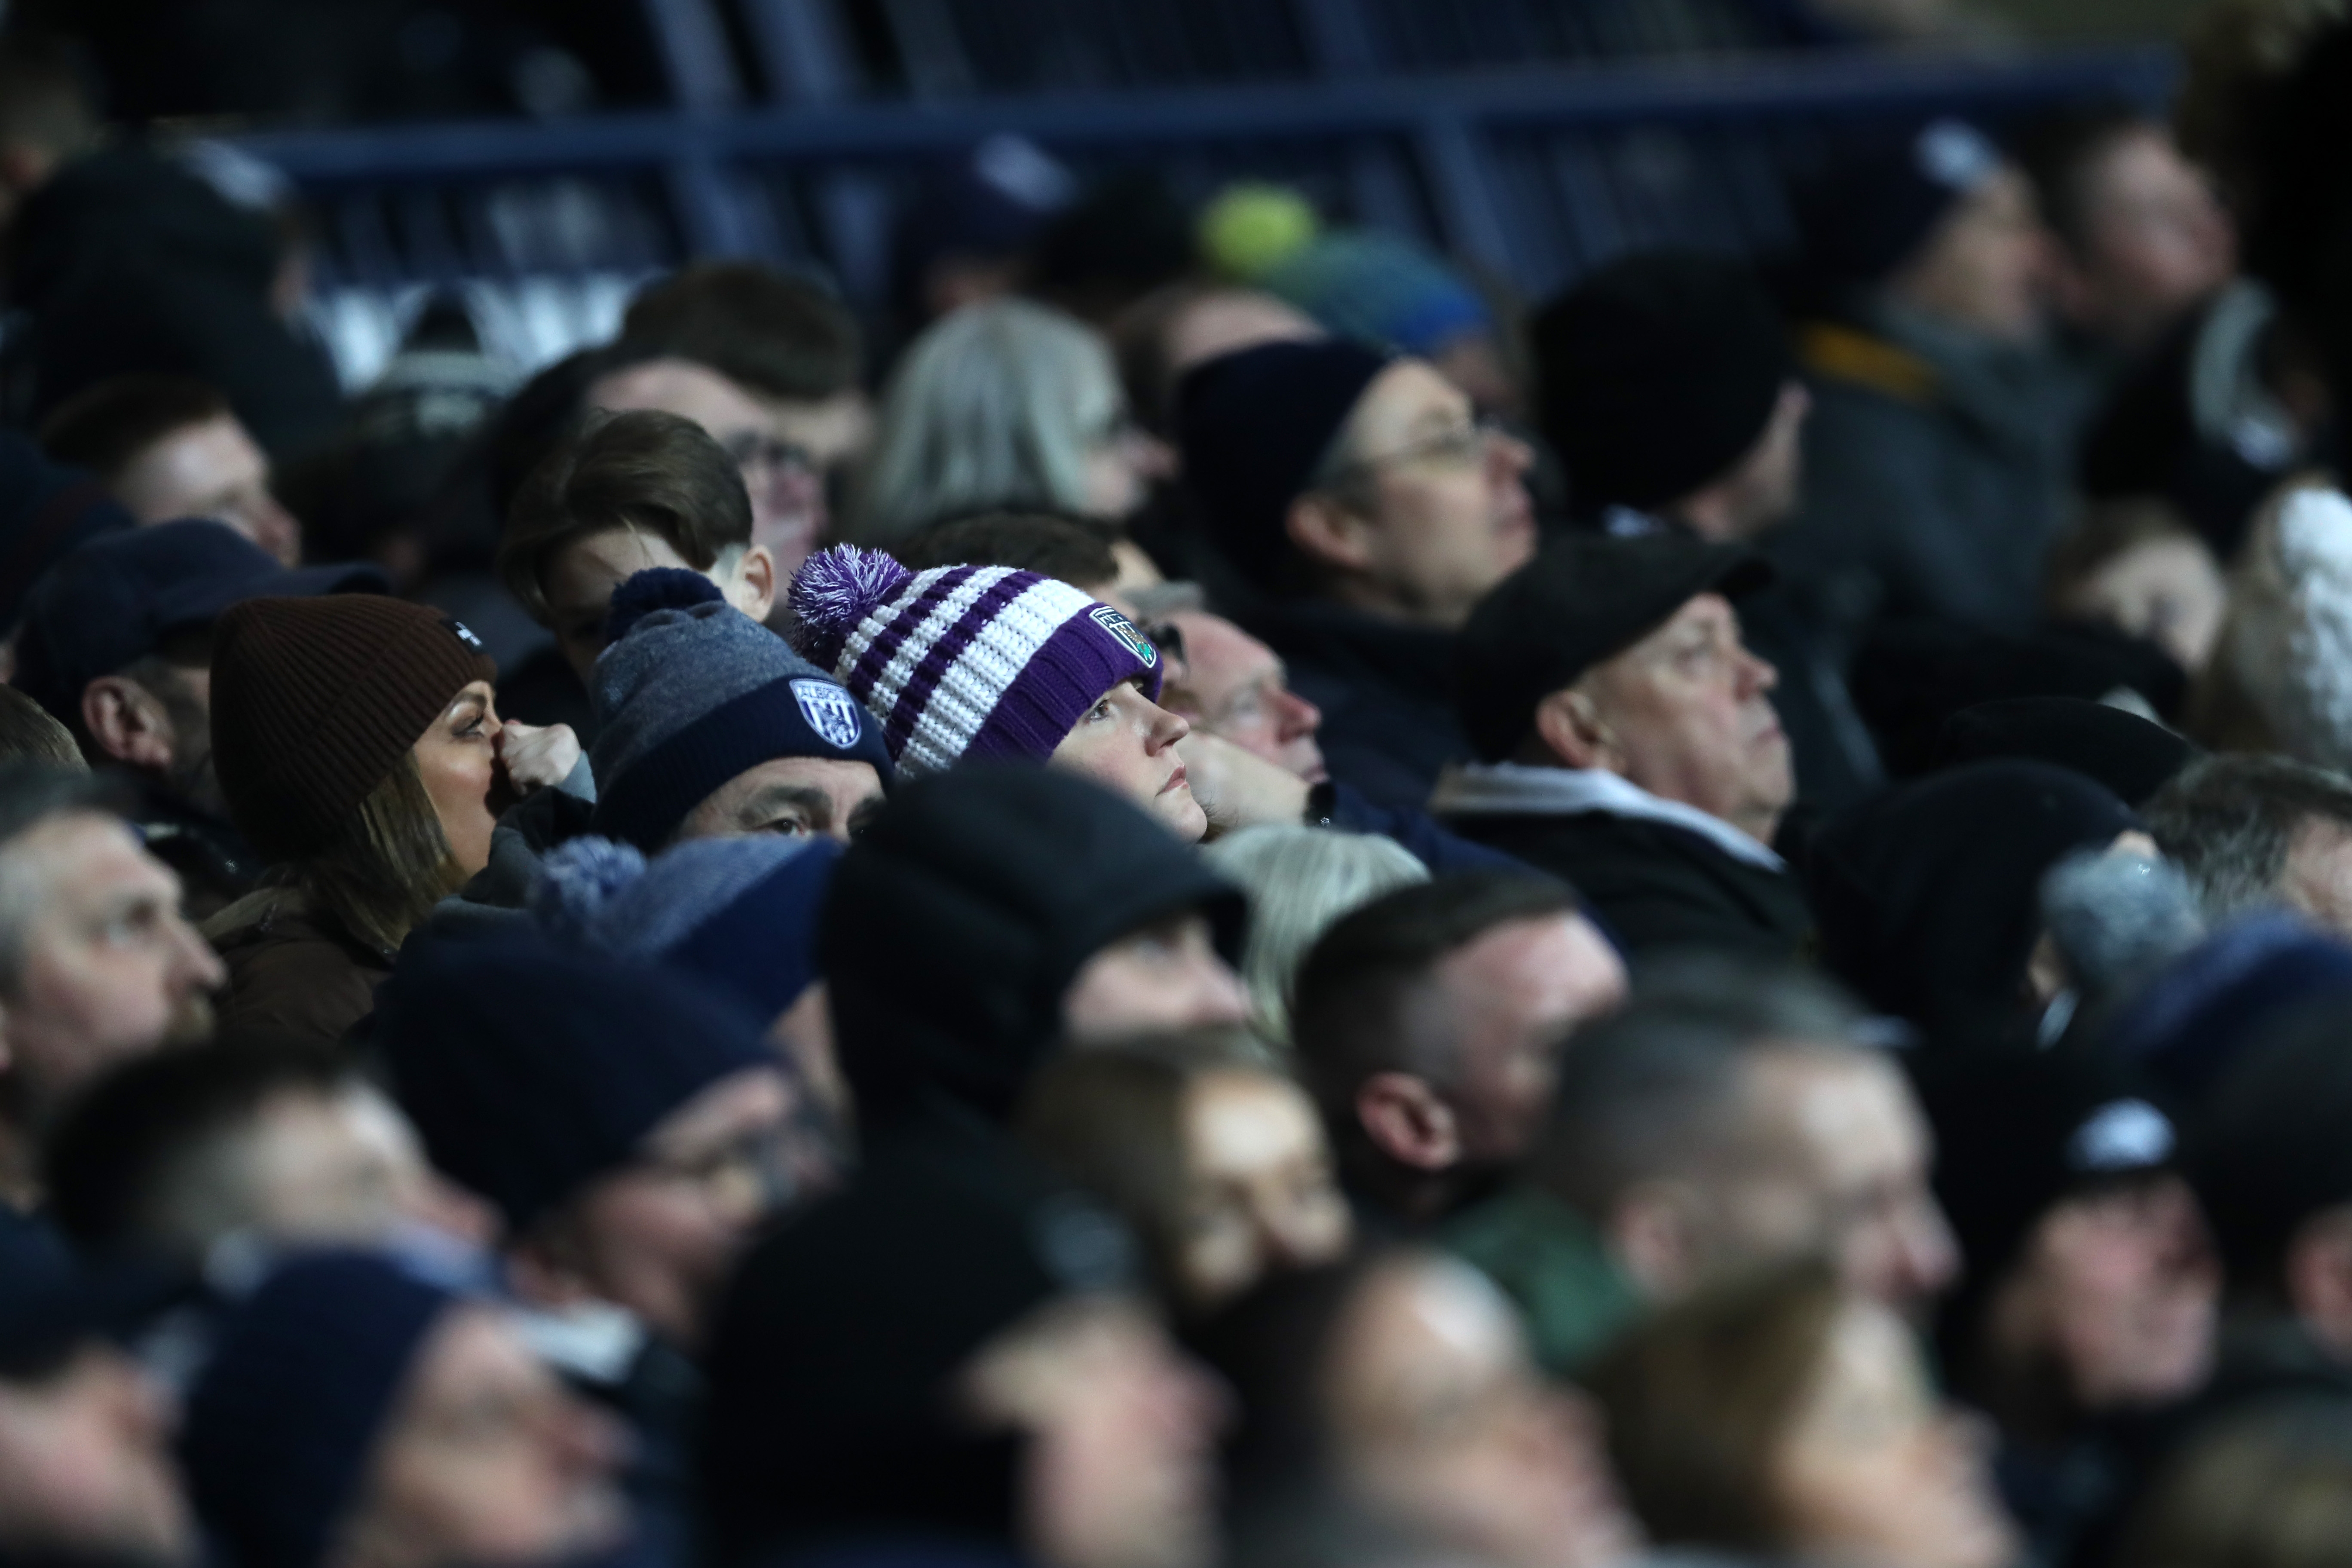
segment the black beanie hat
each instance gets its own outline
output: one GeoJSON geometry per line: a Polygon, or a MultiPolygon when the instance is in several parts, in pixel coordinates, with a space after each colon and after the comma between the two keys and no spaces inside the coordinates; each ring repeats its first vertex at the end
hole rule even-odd
{"type": "Polygon", "coordinates": [[[956,1425],[949,1382],[992,1337],[1057,1297],[1127,1289],[1135,1278],[1133,1241],[1107,1212],[1054,1180],[996,1130],[954,1115],[926,1120],[918,1132],[884,1132],[848,1191],[821,1203],[755,1247],[738,1272],[716,1323],[709,1362],[710,1396],[702,1447],[714,1562],[738,1564],[791,1540],[835,1536],[877,1527],[1013,1542],[1022,1443],[1013,1436],[973,1434],[956,1425]]]}
{"type": "Polygon", "coordinates": [[[1063,995],[1082,964],[1100,948],[1158,919],[1196,909],[1208,917],[1227,956],[1237,952],[1244,914],[1242,895],[1142,810],[1084,779],[1041,766],[971,764],[906,785],[840,860],[825,909],[818,962],[828,981],[840,1061],[866,1119],[884,1118],[937,1096],[1003,1119],[1060,1032],[1063,995]]]}
{"type": "Polygon", "coordinates": [[[1566,464],[1571,497],[1580,514],[1596,515],[1612,505],[1648,510],[1687,496],[1725,475],[1761,438],[1785,384],[1797,374],[1789,335],[1774,301],[1749,268],[1733,258],[1685,252],[1655,252],[1622,258],[1594,272],[1545,309],[1531,325],[1531,342],[1538,372],[1539,426],[1566,464]]]}
{"type": "Polygon", "coordinates": [[[1285,528],[1290,505],[1308,489],[1315,473],[1369,385],[1392,361],[1386,355],[1343,339],[1266,343],[1213,358],[1187,372],[1176,390],[1176,422],[1185,480],[1200,502],[1204,527],[1229,562],[1263,590],[1283,587],[1291,549],[1285,528]]]}
{"type": "Polygon", "coordinates": [[[2135,810],[2200,753],[2200,748],[2163,726],[2108,704],[2065,696],[2017,698],[1978,704],[1956,713],[1945,722],[1937,759],[1938,768],[2005,758],[2046,762],[2081,773],[2105,785],[2135,810]]]}
{"type": "Polygon", "coordinates": [[[1623,538],[1579,534],[1557,541],[1503,581],[1476,605],[1458,641],[1457,706],[1466,735],[1481,759],[1495,763],[1510,757],[1528,735],[1536,709],[1544,698],[1648,636],[1698,594],[1712,591],[1737,598],[1769,583],[1774,573],[1765,559],[1738,545],[1705,542],[1676,532],[1664,531],[1623,538]]]}
{"type": "Polygon", "coordinates": [[[1897,788],[1831,821],[1813,842],[1806,873],[1825,966],[1875,1007],[1932,1032],[1998,1022],[2019,1005],[2027,963],[2039,931],[2039,887],[2044,873],[2073,850],[2103,846],[2137,824],[2128,808],[2105,787],[2079,773],[2037,762],[1991,762],[1963,767],[1897,788]]]}
{"type": "Polygon", "coordinates": [[[2122,1069],[2100,1054],[2062,1048],[2048,1050],[1994,1050],[1927,1055],[1918,1063],[1914,1081],[1937,1140],[1934,1190],[1960,1245],[1965,1265],[1962,1289],[1946,1307],[1952,1350],[1966,1353],[1978,1310],[2015,1259],[2044,1214],[2070,1195],[2109,1181],[2171,1168],[2178,1152],[2175,1125],[2122,1069]]]}
{"type": "Polygon", "coordinates": [[[595,1177],[629,1163],[657,1122],[712,1083],[750,1068],[778,1065],[751,1014],[679,974],[563,950],[535,931],[518,931],[487,938],[420,937],[409,943],[380,993],[373,1042],[383,1057],[395,1095],[417,1127],[435,1167],[499,1206],[512,1234],[520,1232],[595,1177]]]}
{"type": "Polygon", "coordinates": [[[345,1514],[358,1502],[372,1453],[429,1331],[457,1299],[451,1289],[391,1254],[325,1249],[287,1261],[227,1317],[189,1397],[180,1434],[181,1455],[193,1505],[209,1532],[242,1568],[317,1568],[328,1561],[345,1514]]]}
{"type": "Polygon", "coordinates": [[[1909,260],[1954,204],[1996,175],[2003,165],[2000,151],[1982,131],[1962,120],[1946,117],[1893,136],[1880,135],[1847,152],[1799,188],[1793,198],[1807,269],[1815,283],[1827,287],[1882,284],[1909,260]]]}
{"type": "Polygon", "coordinates": [[[2344,1131],[2352,1122],[2352,1054],[2345,1046],[2352,1028],[2352,1005],[2340,994],[2283,1014],[2252,1041],[2207,1099],[2192,1131],[2187,1165],[2232,1284],[2243,1289],[2282,1290],[2281,1264],[2296,1232],[2314,1214],[2352,1201],[2352,1141],[2344,1131]]]}

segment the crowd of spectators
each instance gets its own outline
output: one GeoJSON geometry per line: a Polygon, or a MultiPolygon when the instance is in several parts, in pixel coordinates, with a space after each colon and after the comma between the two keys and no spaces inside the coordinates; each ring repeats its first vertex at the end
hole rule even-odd
{"type": "MultiPolygon", "coordinates": [[[[1835,1568],[2336,1568],[2352,1544],[2352,511],[2336,470],[2352,396],[2352,185],[2323,153],[2352,129],[2352,26],[2324,6],[2224,0],[2200,33],[2181,126],[2102,105],[1993,129],[1948,116],[1850,136],[1790,193],[1803,245],[1787,257],[1631,252],[1529,311],[1401,238],[1322,226],[1292,193],[1245,186],[1165,238],[1125,185],[1058,200],[1100,226],[951,227],[947,198],[907,238],[905,342],[888,361],[822,284],[744,262],[698,261],[646,287],[616,338],[522,377],[485,359],[458,310],[426,309],[383,382],[346,403],[299,324],[299,245],[154,139],[102,126],[54,52],[0,43],[0,210],[11,316],[0,378],[0,1566],[14,1568],[1610,1568],[1699,1560],[1835,1568]]],[[[1044,153],[996,146],[942,184],[1051,184],[1044,153]]]]}

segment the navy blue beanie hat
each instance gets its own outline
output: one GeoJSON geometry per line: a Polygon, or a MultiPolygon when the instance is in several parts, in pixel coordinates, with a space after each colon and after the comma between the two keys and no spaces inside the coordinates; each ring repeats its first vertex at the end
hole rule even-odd
{"type": "Polygon", "coordinates": [[[1794,200],[1807,269],[1817,284],[1873,286],[1883,282],[1912,257],[1953,205],[1997,175],[2004,161],[1995,143],[1979,128],[1958,119],[1940,118],[1898,137],[1881,139],[1832,164],[1821,177],[1801,185],[1794,200]]]}
{"type": "Polygon", "coordinates": [[[832,838],[763,836],[688,840],[649,860],[635,847],[589,835],[564,844],[548,857],[530,892],[530,908],[543,928],[561,940],[583,950],[665,963],[730,987],[765,1019],[787,1010],[816,977],[817,918],[842,848],[832,838]]]}
{"type": "Polygon", "coordinates": [[[892,783],[892,765],[879,726],[838,680],[800,657],[782,638],[727,604],[719,587],[698,572],[658,567],[632,576],[616,590],[607,615],[608,645],[596,661],[591,688],[600,731],[590,759],[600,794],[593,821],[595,832],[653,850],[666,843],[692,809],[719,786],[762,763],[794,756],[872,764],[886,788],[892,783]]]}
{"type": "Polygon", "coordinates": [[[1204,526],[1230,563],[1264,589],[1282,587],[1291,556],[1285,525],[1290,506],[1305,491],[1370,382],[1393,362],[1390,356],[1343,339],[1262,344],[1211,359],[1187,373],[1177,389],[1177,427],[1186,480],[1201,504],[1204,526]]]}
{"type": "Polygon", "coordinates": [[[370,1453],[423,1342],[456,1294],[389,1255],[327,1250],[286,1263],[228,1316],[213,1354],[191,1391],[179,1438],[184,1469],[195,1512],[240,1568],[315,1568],[329,1556],[336,1529],[357,1502],[370,1453]]]}
{"type": "Polygon", "coordinates": [[[2272,1022],[2307,1004],[2352,1005],[2352,945],[2285,913],[2257,913],[2226,923],[2156,974],[2107,1017],[2103,1037],[2107,1047],[2186,1105],[2199,1103],[2272,1022]]]}
{"type": "Polygon", "coordinates": [[[520,1233],[594,1178],[630,1163],[644,1139],[663,1118],[712,1083],[750,1068],[779,1065],[761,1037],[764,1023],[731,999],[669,972],[566,951],[538,931],[517,931],[488,939],[425,938],[410,942],[379,994],[375,1037],[398,1100],[419,1131],[434,1166],[499,1206],[513,1233],[520,1233]]]}

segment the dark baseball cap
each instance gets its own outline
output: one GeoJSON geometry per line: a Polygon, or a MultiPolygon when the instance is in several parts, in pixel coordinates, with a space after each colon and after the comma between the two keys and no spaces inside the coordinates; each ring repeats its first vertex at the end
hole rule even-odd
{"type": "Polygon", "coordinates": [[[243,535],[217,521],[189,519],[108,534],[85,544],[55,565],[35,584],[25,601],[14,683],[71,728],[87,684],[152,654],[175,635],[204,629],[232,605],[254,597],[389,591],[382,571],[363,563],[287,569],[243,535]]]}
{"type": "Polygon", "coordinates": [[[1484,761],[1504,761],[1522,743],[1540,700],[1651,634],[1699,593],[1716,592],[1736,598],[1770,583],[1774,571],[1765,560],[1741,545],[1704,542],[1683,534],[1663,531],[1627,538],[1579,535],[1557,542],[1502,582],[1476,606],[1461,636],[1457,664],[1458,708],[1470,742],[1484,761]]]}

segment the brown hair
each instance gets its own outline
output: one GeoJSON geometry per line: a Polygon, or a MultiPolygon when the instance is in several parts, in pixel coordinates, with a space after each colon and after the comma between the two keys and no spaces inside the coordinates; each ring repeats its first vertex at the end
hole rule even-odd
{"type": "Polygon", "coordinates": [[[0,686],[0,763],[30,763],[46,764],[79,773],[88,773],[88,765],[70,731],[30,697],[15,687],[0,686]]]}
{"type": "Polygon", "coordinates": [[[1112,546],[1118,534],[1117,525],[1046,511],[997,510],[937,522],[889,547],[889,552],[912,571],[961,564],[1007,566],[1057,579],[1090,594],[1115,582],[1119,565],[1112,546]]]}
{"type": "Polygon", "coordinates": [[[737,464],[700,426],[675,414],[632,411],[592,417],[534,468],[514,498],[498,555],[498,568],[509,590],[543,625],[550,616],[541,576],[557,552],[581,540],[614,530],[638,531],[661,538],[693,569],[708,572],[726,551],[750,545],[752,523],[749,496],[737,464]]]}
{"type": "Polygon", "coordinates": [[[1771,1458],[1822,1366],[1846,1296],[1829,1264],[1810,1258],[1747,1274],[1667,1307],[1633,1330],[1593,1370],[1585,1383],[1606,1409],[1610,1453],[1636,1513],[1661,1545],[1688,1544],[1760,1553],[1785,1545],[1770,1484],[1771,1458]]]}
{"type": "Polygon", "coordinates": [[[782,400],[821,401],[857,388],[862,373],[862,347],[856,321],[838,300],[814,284],[750,261],[710,261],[693,264],[643,289],[626,310],[622,340],[694,361],[755,392],[782,400]]]}
{"type": "Polygon", "coordinates": [[[85,469],[111,483],[147,448],[175,431],[228,416],[232,410],[223,395],[204,382],[180,375],[139,374],[116,376],[99,383],[62,403],[42,424],[37,436],[44,452],[57,462],[85,469]]]}
{"type": "Polygon", "coordinates": [[[436,902],[463,886],[467,876],[456,861],[413,753],[404,753],[390,772],[371,789],[328,847],[272,869],[268,880],[299,889],[315,916],[326,916],[361,944],[389,954],[429,915],[436,902]]]}

